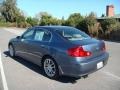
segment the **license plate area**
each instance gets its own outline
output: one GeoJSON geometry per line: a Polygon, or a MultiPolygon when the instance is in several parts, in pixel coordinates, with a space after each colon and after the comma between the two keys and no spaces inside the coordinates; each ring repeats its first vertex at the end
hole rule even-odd
{"type": "Polygon", "coordinates": [[[99,69],[103,67],[103,62],[99,62],[98,64],[97,62],[97,69],[99,69]]]}

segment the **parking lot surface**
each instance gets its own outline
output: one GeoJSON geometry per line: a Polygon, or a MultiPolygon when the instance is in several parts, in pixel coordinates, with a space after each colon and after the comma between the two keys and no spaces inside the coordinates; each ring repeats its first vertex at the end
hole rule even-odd
{"type": "MultiPolygon", "coordinates": [[[[108,42],[107,40],[106,45],[107,49],[110,55],[110,57],[108,63],[105,67],[98,71],[89,75],[88,78],[82,78],[78,79],[70,77],[66,77],[64,76],[57,80],[52,80],[44,76],[43,71],[42,72],[41,68],[21,58],[14,58],[14,59],[10,57],[9,56],[7,45],[9,40],[14,37],[21,34],[24,30],[21,30],[19,31],[14,28],[13,29],[5,28],[0,28],[0,48],[2,55],[2,62],[4,70],[7,83],[7,86],[9,90],[120,90],[120,43],[112,42],[108,42]]],[[[1,74],[0,76],[0,90],[4,89],[2,83],[3,85],[1,74]]]]}
{"type": "MultiPolygon", "coordinates": [[[[0,75],[0,90],[3,90],[3,87],[1,74],[0,75]]],[[[1,72],[1,71],[0,70],[0,72],[1,72]]]]}

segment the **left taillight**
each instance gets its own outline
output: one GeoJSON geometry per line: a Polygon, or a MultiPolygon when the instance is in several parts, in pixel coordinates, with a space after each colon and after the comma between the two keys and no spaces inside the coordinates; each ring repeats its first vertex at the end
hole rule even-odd
{"type": "Polygon", "coordinates": [[[76,47],[75,47],[68,49],[68,55],[74,57],[82,57],[91,56],[92,53],[89,51],[85,51],[82,46],[78,46],[76,47]]]}
{"type": "Polygon", "coordinates": [[[105,51],[106,49],[105,42],[103,42],[103,45],[102,50],[105,51]]]}

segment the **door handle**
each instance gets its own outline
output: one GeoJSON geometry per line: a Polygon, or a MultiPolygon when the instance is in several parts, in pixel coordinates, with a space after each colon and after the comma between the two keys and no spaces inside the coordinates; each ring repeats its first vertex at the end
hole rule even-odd
{"type": "Polygon", "coordinates": [[[45,45],[40,45],[41,47],[45,47],[45,45]]]}

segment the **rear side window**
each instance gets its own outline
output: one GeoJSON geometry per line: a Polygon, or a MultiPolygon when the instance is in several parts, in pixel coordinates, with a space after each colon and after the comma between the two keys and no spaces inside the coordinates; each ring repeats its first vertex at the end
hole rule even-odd
{"type": "Polygon", "coordinates": [[[49,41],[51,38],[51,33],[49,31],[41,30],[36,30],[34,38],[34,40],[39,41],[49,41]]]}

